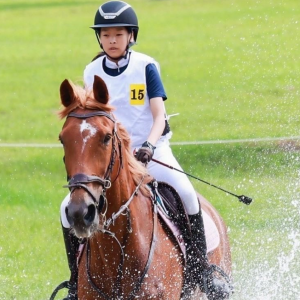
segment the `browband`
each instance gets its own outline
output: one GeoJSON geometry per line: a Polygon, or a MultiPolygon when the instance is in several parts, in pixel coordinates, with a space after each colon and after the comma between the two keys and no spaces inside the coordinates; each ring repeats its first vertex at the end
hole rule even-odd
{"type": "Polygon", "coordinates": [[[115,123],[116,120],[112,117],[114,116],[110,114],[103,111],[94,111],[96,112],[92,112],[84,114],[79,114],[74,112],[70,112],[67,117],[73,117],[81,119],[84,119],[96,116],[104,116],[108,118],[115,123]]]}

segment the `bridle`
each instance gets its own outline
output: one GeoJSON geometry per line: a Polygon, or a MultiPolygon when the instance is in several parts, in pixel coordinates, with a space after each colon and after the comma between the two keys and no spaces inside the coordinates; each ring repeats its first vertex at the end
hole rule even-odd
{"type": "Polygon", "coordinates": [[[109,119],[114,123],[114,127],[112,137],[112,151],[110,159],[110,162],[103,178],[96,176],[89,175],[82,173],[75,174],[68,182],[69,183],[63,187],[70,188],[70,194],[72,194],[75,190],[79,188],[83,188],[91,197],[99,213],[101,211],[104,205],[106,190],[110,188],[112,183],[111,178],[113,167],[115,163],[117,153],[119,151],[119,160],[120,160],[118,172],[116,177],[114,181],[116,180],[120,172],[120,169],[123,167],[122,162],[122,145],[121,140],[117,133],[117,123],[113,115],[103,111],[96,111],[84,114],[72,112],[69,113],[67,117],[68,118],[72,117],[80,119],[85,119],[97,116],[103,116],[109,119]],[[97,199],[87,184],[93,182],[99,183],[102,187],[102,193],[99,200],[97,199]],[[117,151],[116,140],[118,144],[118,151],[117,151]]]}
{"type": "MultiPolygon", "coordinates": [[[[85,119],[96,116],[104,116],[111,120],[114,124],[112,143],[113,144],[110,162],[103,178],[97,176],[93,176],[81,173],[76,174],[68,181],[68,185],[63,186],[69,188],[71,193],[76,189],[83,188],[92,198],[100,214],[106,200],[106,196],[105,195],[106,189],[110,188],[112,183],[111,176],[117,153],[116,144],[116,139],[118,144],[119,159],[120,161],[117,175],[113,182],[117,179],[123,165],[121,144],[121,140],[117,133],[117,123],[112,114],[107,113],[103,111],[95,111],[85,114],[81,114],[73,112],[69,113],[67,117],[73,117],[81,119],[85,119]],[[100,195],[101,202],[94,196],[87,184],[92,182],[97,182],[103,187],[101,197],[100,195]]],[[[121,261],[118,267],[117,273],[118,271],[117,281],[115,284],[116,289],[114,295],[118,297],[121,280],[123,276],[123,266],[125,257],[122,245],[120,243],[113,232],[109,231],[108,229],[120,215],[125,213],[127,216],[127,227],[128,233],[132,232],[130,221],[130,215],[129,206],[132,201],[137,195],[140,188],[143,183],[145,176],[144,175],[130,197],[111,218],[105,221],[102,229],[98,230],[109,235],[116,240],[120,247],[122,255],[121,256],[121,261]]],[[[157,225],[158,221],[157,214],[157,206],[156,197],[153,197],[152,201],[153,205],[153,227],[152,238],[146,264],[143,270],[129,295],[128,300],[133,300],[138,292],[148,271],[153,258],[157,240],[157,225]]],[[[87,249],[86,252],[87,257],[86,260],[86,269],[88,277],[88,281],[95,291],[105,299],[109,300],[112,298],[96,286],[90,272],[90,245],[87,239],[86,244],[87,249]]],[[[105,213],[101,214],[105,219],[105,213]]]]}

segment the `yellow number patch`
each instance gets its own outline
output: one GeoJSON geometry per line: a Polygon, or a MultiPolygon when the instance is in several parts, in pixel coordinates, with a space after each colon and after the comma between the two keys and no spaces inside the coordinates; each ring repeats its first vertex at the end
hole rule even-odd
{"type": "Polygon", "coordinates": [[[133,105],[144,105],[145,101],[145,84],[131,84],[130,87],[130,104],[133,105]]]}

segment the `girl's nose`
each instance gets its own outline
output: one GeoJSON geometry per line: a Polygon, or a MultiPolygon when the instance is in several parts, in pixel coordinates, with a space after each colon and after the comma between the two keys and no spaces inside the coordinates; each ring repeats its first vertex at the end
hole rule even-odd
{"type": "Polygon", "coordinates": [[[111,44],[116,42],[116,38],[115,37],[111,37],[110,40],[110,42],[111,44]]]}

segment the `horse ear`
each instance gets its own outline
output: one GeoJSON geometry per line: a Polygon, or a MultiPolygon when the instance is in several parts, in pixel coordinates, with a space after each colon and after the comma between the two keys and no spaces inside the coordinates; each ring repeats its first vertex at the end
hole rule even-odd
{"type": "Polygon", "coordinates": [[[95,99],[99,102],[105,104],[107,104],[109,99],[109,96],[107,87],[105,83],[99,76],[95,75],[94,77],[93,90],[95,99]]]}
{"type": "Polygon", "coordinates": [[[66,107],[67,107],[74,102],[75,96],[73,88],[69,80],[66,79],[61,83],[60,88],[60,96],[62,104],[66,107]]]}

